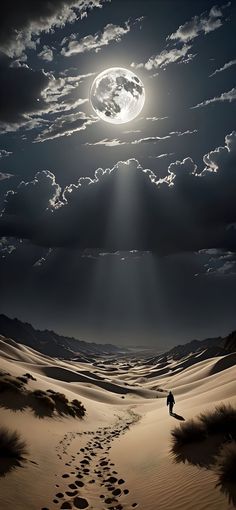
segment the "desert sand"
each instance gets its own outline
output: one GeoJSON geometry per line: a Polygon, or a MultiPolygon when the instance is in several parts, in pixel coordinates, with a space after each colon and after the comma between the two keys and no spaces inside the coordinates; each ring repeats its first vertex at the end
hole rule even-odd
{"type": "Polygon", "coordinates": [[[51,510],[65,508],[86,508],[96,510],[108,509],[127,510],[134,508],[145,510],[196,509],[229,510],[235,508],[233,501],[216,486],[217,479],[213,469],[187,462],[177,463],[171,452],[171,430],[185,420],[192,418],[222,403],[236,404],[236,353],[206,359],[203,351],[197,358],[193,354],[179,361],[147,362],[144,356],[137,358],[133,355],[117,358],[101,359],[96,363],[82,363],[51,358],[2,336],[0,343],[1,371],[9,373],[15,378],[29,372],[36,380],[29,380],[27,386],[29,390],[52,390],[65,394],[68,400],[79,399],[86,408],[86,415],[81,419],[55,413],[52,417],[38,413],[29,406],[20,406],[19,400],[8,391],[0,394],[0,410],[1,426],[5,426],[10,430],[16,430],[26,442],[28,451],[20,465],[2,472],[0,478],[0,508],[6,510],[51,510]],[[169,416],[166,404],[166,394],[171,388],[175,397],[174,416],[169,416]]]}

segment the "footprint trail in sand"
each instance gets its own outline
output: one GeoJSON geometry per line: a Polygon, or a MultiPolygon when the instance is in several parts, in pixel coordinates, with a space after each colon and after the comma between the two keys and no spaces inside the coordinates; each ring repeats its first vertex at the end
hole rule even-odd
{"type": "Polygon", "coordinates": [[[124,419],[118,418],[118,420],[113,426],[101,427],[96,431],[90,431],[78,433],[75,432],[67,433],[59,443],[57,447],[57,455],[60,460],[67,460],[65,466],[72,469],[62,474],[62,481],[56,484],[56,492],[52,502],[54,505],[42,507],[40,510],[51,510],[55,508],[64,509],[82,509],[95,510],[99,509],[110,510],[130,510],[138,507],[138,503],[134,501],[129,503],[125,501],[129,494],[129,490],[126,485],[125,481],[118,473],[114,465],[109,456],[112,441],[118,438],[128,430],[128,428],[139,420],[139,416],[130,410],[128,416],[124,419]],[[81,440],[87,435],[88,439],[82,447],[69,457],[69,460],[65,459],[69,456],[68,450],[72,442],[82,435],[81,440]],[[65,491],[65,481],[69,483],[65,491]],[[64,490],[60,489],[61,484],[64,490]]]}

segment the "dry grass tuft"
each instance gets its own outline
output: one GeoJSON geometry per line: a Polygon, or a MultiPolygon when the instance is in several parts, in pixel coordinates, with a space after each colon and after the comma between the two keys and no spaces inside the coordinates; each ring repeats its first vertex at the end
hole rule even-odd
{"type": "Polygon", "coordinates": [[[206,438],[206,432],[203,424],[199,421],[190,420],[183,423],[178,427],[176,427],[171,431],[173,446],[173,448],[188,444],[197,442],[202,441],[206,438]]]}
{"type": "Polygon", "coordinates": [[[218,485],[232,484],[232,485],[236,486],[236,442],[232,442],[223,446],[219,454],[216,458],[215,470],[218,475],[219,479],[218,485]]]}
{"type": "Polygon", "coordinates": [[[0,378],[0,392],[8,391],[19,392],[23,387],[23,383],[17,378],[7,374],[8,375],[2,375],[0,378]]]}
{"type": "Polygon", "coordinates": [[[19,434],[15,431],[11,431],[4,427],[0,427],[0,458],[13,458],[20,461],[27,452],[26,443],[21,439],[19,434]]]}
{"type": "Polygon", "coordinates": [[[55,408],[55,403],[49,395],[45,392],[41,390],[36,390],[32,392],[32,394],[38,401],[41,404],[51,412],[53,412],[55,408]]]}
{"type": "MultiPolygon", "coordinates": [[[[36,380],[31,374],[27,373],[21,376],[14,377],[7,373],[0,370],[0,394],[9,391],[17,393],[17,401],[18,409],[24,409],[28,407],[32,408],[37,416],[38,415],[42,417],[47,415],[51,417],[54,411],[61,415],[68,415],[81,418],[84,416],[86,411],[81,402],[76,399],[74,399],[71,403],[65,394],[49,389],[46,391],[40,389],[36,389],[32,391],[26,388],[29,379],[36,380]],[[35,404],[40,403],[40,410],[35,404]]],[[[6,399],[3,395],[1,398],[0,405],[1,403],[9,408],[15,408],[16,404],[13,404],[13,399],[9,398],[6,405],[6,399]]]]}
{"type": "Polygon", "coordinates": [[[236,410],[230,405],[220,405],[213,411],[202,413],[199,417],[208,435],[219,434],[226,435],[229,439],[233,438],[236,439],[236,410]]]}

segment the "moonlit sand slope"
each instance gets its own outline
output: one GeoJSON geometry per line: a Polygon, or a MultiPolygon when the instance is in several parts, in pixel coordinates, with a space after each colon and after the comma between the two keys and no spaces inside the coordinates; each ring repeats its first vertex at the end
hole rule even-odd
{"type": "Polygon", "coordinates": [[[103,360],[92,364],[58,360],[40,354],[32,349],[2,337],[0,341],[1,370],[17,377],[29,372],[36,380],[28,380],[27,389],[49,389],[63,393],[71,400],[80,399],[86,408],[86,416],[82,419],[56,414],[49,416],[38,413],[29,406],[20,408],[18,399],[8,391],[0,394],[0,409],[1,425],[18,432],[27,443],[28,453],[21,465],[0,474],[0,508],[7,510],[35,510],[63,508],[86,508],[96,510],[109,509],[128,510],[136,507],[143,510],[196,509],[228,510],[236,508],[216,486],[216,476],[212,470],[184,463],[176,463],[170,453],[171,439],[170,430],[180,423],[181,416],[186,420],[221,403],[236,404],[235,364],[236,354],[204,359],[204,352],[199,357],[199,362],[192,354],[179,361],[148,362],[132,358],[103,360]],[[166,392],[171,388],[176,398],[176,418],[168,416],[166,404],[166,392]]]}

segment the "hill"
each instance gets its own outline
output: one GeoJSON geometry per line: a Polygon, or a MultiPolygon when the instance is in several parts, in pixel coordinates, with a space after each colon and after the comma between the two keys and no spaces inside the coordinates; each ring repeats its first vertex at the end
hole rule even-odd
{"type": "Polygon", "coordinates": [[[209,352],[209,357],[224,355],[230,352],[236,352],[236,331],[234,331],[225,337],[218,336],[218,337],[207,338],[202,340],[197,340],[195,339],[187,343],[178,345],[174,347],[165,353],[165,356],[173,357],[173,359],[178,360],[192,353],[198,353],[204,350],[209,352]]]}
{"type": "Polygon", "coordinates": [[[31,324],[22,322],[16,318],[12,319],[3,314],[0,314],[0,335],[37,350],[43,354],[53,357],[68,359],[75,359],[78,361],[86,361],[86,356],[89,356],[91,361],[91,356],[96,356],[96,358],[100,355],[120,353],[120,348],[111,344],[99,344],[92,342],[88,342],[76,339],[72,337],[68,337],[58,334],[53,331],[45,330],[41,331],[34,328],[31,324]]]}

